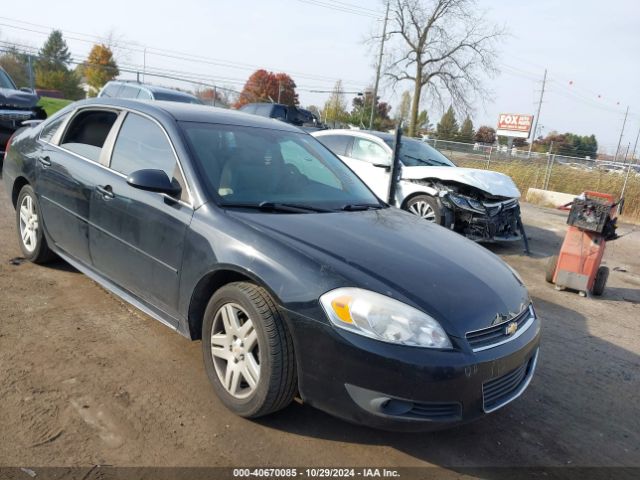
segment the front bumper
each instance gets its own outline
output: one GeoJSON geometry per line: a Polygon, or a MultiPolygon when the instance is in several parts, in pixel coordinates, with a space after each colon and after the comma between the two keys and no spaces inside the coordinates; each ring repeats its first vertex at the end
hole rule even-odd
{"type": "Polygon", "coordinates": [[[452,229],[472,240],[480,242],[492,242],[517,241],[523,239],[518,224],[520,213],[519,203],[517,199],[503,202],[498,202],[491,207],[487,207],[485,212],[462,208],[445,198],[440,200],[446,225],[452,226],[452,229]]]}
{"type": "Polygon", "coordinates": [[[298,358],[300,395],[305,402],[342,419],[355,423],[387,430],[418,431],[441,429],[473,420],[498,409],[520,396],[528,386],[536,367],[540,334],[540,322],[538,318],[526,332],[514,340],[487,350],[473,352],[463,339],[451,338],[457,348],[452,351],[441,351],[396,345],[378,341],[345,331],[339,331],[327,324],[310,319],[288,311],[298,358]]]}

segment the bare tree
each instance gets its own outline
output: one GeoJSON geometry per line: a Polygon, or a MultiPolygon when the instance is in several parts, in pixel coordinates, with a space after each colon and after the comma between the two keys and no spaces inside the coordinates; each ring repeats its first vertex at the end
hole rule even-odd
{"type": "Polygon", "coordinates": [[[491,75],[497,72],[495,57],[497,40],[505,34],[503,29],[488,22],[474,0],[391,0],[391,29],[389,33],[396,40],[391,62],[386,73],[394,83],[405,81],[414,81],[413,100],[410,115],[409,135],[415,135],[421,99],[423,93],[440,106],[451,103],[459,110],[467,113],[471,111],[475,97],[488,94],[481,80],[485,73],[491,75]]]}

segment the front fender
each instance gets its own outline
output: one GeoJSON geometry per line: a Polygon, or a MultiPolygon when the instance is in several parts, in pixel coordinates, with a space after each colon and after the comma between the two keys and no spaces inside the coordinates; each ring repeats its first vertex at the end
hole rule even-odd
{"type": "Polygon", "coordinates": [[[404,180],[401,180],[398,188],[396,192],[396,201],[395,206],[401,208],[406,200],[408,198],[417,194],[425,194],[433,197],[437,197],[439,193],[437,189],[429,186],[404,180]]]}

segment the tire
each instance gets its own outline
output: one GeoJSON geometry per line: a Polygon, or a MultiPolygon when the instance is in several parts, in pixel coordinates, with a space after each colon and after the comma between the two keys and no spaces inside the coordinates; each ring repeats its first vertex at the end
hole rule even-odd
{"type": "Polygon", "coordinates": [[[235,282],[220,288],[211,298],[204,314],[202,334],[203,357],[206,371],[216,393],[226,407],[238,415],[247,418],[257,418],[279,410],[290,404],[297,390],[297,376],[292,338],[271,296],[262,288],[248,282],[235,282]]]}
{"type": "Polygon", "coordinates": [[[549,283],[553,283],[553,280],[557,266],[558,259],[558,255],[554,255],[548,259],[545,270],[545,280],[549,283]]]}
{"type": "Polygon", "coordinates": [[[50,262],[56,258],[55,254],[50,250],[43,232],[42,224],[43,226],[42,216],[38,201],[33,188],[29,185],[25,185],[19,193],[16,205],[16,222],[20,247],[24,258],[36,264],[44,264],[50,262]]]}
{"type": "Polygon", "coordinates": [[[428,195],[416,195],[408,200],[405,205],[405,210],[426,220],[439,225],[443,224],[440,208],[437,199],[428,195]]]}
{"type": "Polygon", "coordinates": [[[608,279],[609,273],[609,267],[600,266],[596,274],[594,285],[591,293],[595,296],[601,296],[604,292],[606,284],[608,279]]]}

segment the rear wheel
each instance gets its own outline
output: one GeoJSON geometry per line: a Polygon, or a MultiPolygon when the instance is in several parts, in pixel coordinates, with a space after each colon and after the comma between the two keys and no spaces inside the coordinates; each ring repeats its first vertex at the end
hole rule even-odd
{"type": "Polygon", "coordinates": [[[545,280],[549,283],[553,283],[553,280],[555,273],[557,267],[558,257],[556,254],[548,259],[547,264],[545,270],[545,280]]]}
{"type": "Polygon", "coordinates": [[[608,279],[609,273],[609,267],[600,266],[596,274],[595,280],[592,292],[593,295],[598,296],[602,295],[604,291],[608,279]]]}
{"type": "Polygon", "coordinates": [[[442,224],[440,208],[436,199],[427,195],[416,195],[408,200],[404,209],[423,219],[433,223],[442,224]]]}
{"type": "Polygon", "coordinates": [[[256,418],[284,408],[291,402],[296,391],[296,370],[292,338],[271,296],[262,288],[250,283],[236,282],[223,287],[214,294],[204,314],[202,347],[206,371],[218,396],[227,407],[238,415],[249,418],[256,418]]]}
{"type": "Polygon", "coordinates": [[[19,194],[16,206],[16,220],[20,246],[24,257],[31,262],[39,264],[44,264],[54,259],[55,255],[49,248],[43,233],[42,222],[42,217],[38,201],[33,188],[29,185],[25,185],[21,190],[19,194]]]}

